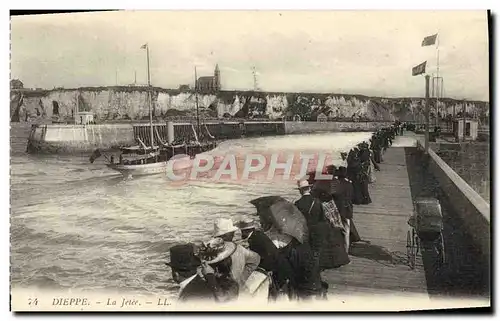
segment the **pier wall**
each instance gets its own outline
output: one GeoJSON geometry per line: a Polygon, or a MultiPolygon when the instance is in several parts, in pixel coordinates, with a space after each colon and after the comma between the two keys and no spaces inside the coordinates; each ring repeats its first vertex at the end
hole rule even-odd
{"type": "MultiPolygon", "coordinates": [[[[216,139],[234,139],[246,137],[285,135],[285,126],[283,122],[274,122],[270,121],[268,122],[210,122],[201,124],[199,131],[203,137],[212,137],[216,139]]],[[[194,129],[196,128],[196,123],[183,122],[181,123],[174,123],[174,132],[175,140],[186,141],[196,140],[194,129]]],[[[137,124],[133,126],[135,137],[139,137],[146,144],[150,144],[150,133],[149,124],[137,124]]],[[[155,124],[155,131],[164,143],[168,140],[167,128],[167,124],[155,124]]]]}
{"type": "Polygon", "coordinates": [[[394,122],[285,122],[285,134],[302,134],[324,132],[371,132],[383,127],[390,126],[394,122]]]}
{"type": "Polygon", "coordinates": [[[477,192],[487,201],[490,202],[490,146],[488,142],[470,141],[457,143],[438,143],[432,146],[433,150],[462,178],[477,192]]]}
{"type": "MultiPolygon", "coordinates": [[[[490,205],[462,178],[433,150],[429,148],[429,154],[428,161],[429,171],[435,178],[439,185],[439,187],[446,195],[450,201],[450,205],[463,223],[464,228],[474,241],[476,246],[480,251],[486,262],[489,262],[491,237],[490,216],[490,205]]],[[[417,147],[423,151],[423,142],[417,139],[417,147]]]]}
{"type": "MultiPolygon", "coordinates": [[[[35,153],[72,153],[89,152],[97,148],[108,150],[123,146],[136,144],[135,138],[139,136],[145,144],[150,144],[150,133],[148,124],[113,124],[91,125],[75,125],[50,124],[46,125],[33,125],[28,140],[28,151],[35,153]]],[[[208,122],[201,125],[200,131],[205,137],[209,136],[218,139],[234,139],[247,137],[270,136],[292,134],[301,134],[325,132],[351,132],[372,131],[391,124],[390,122],[292,122],[269,121],[265,122],[208,122]]],[[[186,141],[195,140],[192,123],[174,123],[174,132],[176,140],[186,141]]],[[[163,141],[167,142],[167,123],[155,123],[155,140],[158,134],[163,141]]]]}
{"type": "Polygon", "coordinates": [[[73,153],[90,152],[98,148],[107,150],[117,148],[124,145],[134,144],[134,133],[132,124],[117,124],[95,125],[67,125],[51,124],[49,125],[32,125],[28,140],[28,152],[37,153],[35,152],[46,153],[73,153]]]}

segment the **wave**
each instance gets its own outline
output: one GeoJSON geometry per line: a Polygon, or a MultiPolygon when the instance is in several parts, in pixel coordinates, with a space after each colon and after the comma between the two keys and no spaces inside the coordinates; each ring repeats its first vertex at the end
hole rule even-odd
{"type": "Polygon", "coordinates": [[[41,171],[39,169],[39,171],[27,173],[22,173],[16,174],[16,177],[32,177],[45,176],[49,174],[47,172],[41,171]]]}

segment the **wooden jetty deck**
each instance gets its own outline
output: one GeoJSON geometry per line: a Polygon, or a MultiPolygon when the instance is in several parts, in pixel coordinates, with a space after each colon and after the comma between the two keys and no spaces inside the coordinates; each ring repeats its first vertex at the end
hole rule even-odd
{"type": "Polygon", "coordinates": [[[323,279],[330,284],[329,291],[331,295],[342,294],[394,294],[398,295],[411,294],[427,294],[427,288],[422,258],[418,255],[415,270],[410,269],[407,260],[406,247],[408,226],[407,221],[413,211],[412,199],[405,157],[405,151],[403,147],[391,147],[386,152],[380,165],[380,171],[375,172],[376,182],[370,185],[370,195],[373,203],[366,205],[354,205],[354,221],[363,240],[370,241],[370,244],[357,243],[353,247],[350,257],[351,263],[336,269],[327,270],[322,273],[323,279]]]}

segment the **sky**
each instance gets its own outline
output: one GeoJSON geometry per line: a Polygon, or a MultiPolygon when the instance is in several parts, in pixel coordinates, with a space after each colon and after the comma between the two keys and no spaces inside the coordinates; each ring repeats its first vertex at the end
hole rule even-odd
{"type": "Polygon", "coordinates": [[[437,46],[421,47],[422,38],[439,32],[439,57],[440,75],[444,80],[444,95],[451,98],[488,101],[489,92],[489,77],[488,26],[486,11],[146,11],[123,11],[41,15],[11,17],[11,78],[20,79],[26,87],[39,88],[124,85],[133,84],[135,72],[138,83],[147,84],[146,51],[139,48],[147,42],[150,49],[151,81],[153,85],[165,88],[177,88],[181,84],[193,85],[195,65],[199,76],[212,76],[215,64],[220,64],[222,90],[252,90],[254,86],[252,67],[257,69],[258,88],[265,91],[290,92],[320,92],[392,97],[423,97],[425,93],[424,76],[411,76],[411,68],[426,60],[428,74],[436,74],[437,46]]]}

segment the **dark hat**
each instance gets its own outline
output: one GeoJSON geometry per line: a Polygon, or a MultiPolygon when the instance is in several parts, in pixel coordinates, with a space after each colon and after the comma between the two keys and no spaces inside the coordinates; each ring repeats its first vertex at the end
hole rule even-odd
{"type": "Polygon", "coordinates": [[[248,218],[244,218],[246,219],[241,220],[235,224],[240,230],[256,229],[256,225],[253,219],[248,218]]]}
{"type": "Polygon", "coordinates": [[[346,167],[342,166],[340,166],[336,172],[336,176],[338,176],[340,178],[345,178],[347,175],[347,171],[346,167]]]}
{"type": "Polygon", "coordinates": [[[173,246],[170,250],[170,262],[165,263],[174,269],[181,271],[189,271],[197,268],[201,263],[200,259],[195,256],[194,251],[194,244],[190,243],[182,244],[173,246]]]}
{"type": "Polygon", "coordinates": [[[333,165],[328,165],[326,168],[326,172],[329,174],[334,174],[336,169],[336,166],[332,164],[333,165]]]}

